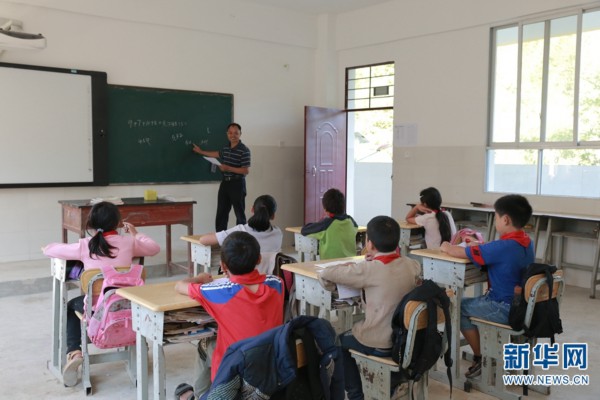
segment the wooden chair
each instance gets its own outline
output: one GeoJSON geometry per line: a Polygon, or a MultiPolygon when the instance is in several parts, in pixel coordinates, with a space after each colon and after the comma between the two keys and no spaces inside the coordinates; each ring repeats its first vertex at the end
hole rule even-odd
{"type": "MultiPolygon", "coordinates": [[[[85,270],[80,277],[81,286],[83,293],[87,295],[85,301],[85,315],[78,314],[81,320],[81,343],[83,359],[82,370],[82,383],[87,396],[92,394],[92,388],[90,376],[90,365],[107,362],[124,361],[127,363],[127,371],[132,382],[136,385],[136,349],[135,345],[116,348],[116,351],[103,351],[92,354],[90,350],[91,343],[87,335],[88,322],[91,318],[94,304],[101,292],[103,281],[103,276],[99,269],[85,270]]],[[[128,271],[131,267],[115,267],[116,270],[122,272],[128,271]]],[[[146,270],[142,270],[142,279],[146,280],[146,270]]]]}
{"type": "MultiPolygon", "coordinates": [[[[500,399],[509,400],[521,400],[521,395],[506,390],[501,376],[506,373],[503,368],[503,345],[509,343],[524,343],[528,341],[534,346],[538,338],[529,338],[524,335],[524,330],[515,331],[508,325],[493,322],[478,318],[470,318],[477,327],[480,335],[482,358],[482,365],[481,382],[477,382],[477,389],[500,399]]],[[[548,287],[544,274],[529,277],[525,285],[525,297],[527,304],[525,319],[525,326],[530,326],[534,313],[536,303],[550,299],[548,287]]],[[[560,304],[564,288],[562,269],[553,273],[553,281],[552,298],[556,298],[560,304]]],[[[550,388],[546,386],[530,386],[529,388],[543,394],[550,394],[550,388]]],[[[474,382],[468,381],[464,389],[469,389],[474,382]]]]}
{"type": "MultiPolygon", "coordinates": [[[[400,366],[405,370],[409,368],[412,358],[416,335],[418,331],[427,327],[428,321],[427,303],[418,301],[410,301],[405,305],[404,324],[408,331],[407,341],[405,351],[400,365],[395,362],[389,357],[381,357],[364,354],[355,350],[349,351],[358,364],[365,399],[372,400],[390,399],[394,394],[394,399],[413,399],[416,391],[417,400],[427,400],[428,372],[426,372],[418,382],[409,382],[408,391],[393,394],[391,385],[391,372],[400,372],[400,366]]],[[[442,325],[445,321],[443,310],[438,306],[437,311],[437,323],[442,325]]],[[[443,352],[447,345],[446,335],[444,334],[443,352]]],[[[453,291],[447,291],[448,296],[453,296],[453,291]]]]}

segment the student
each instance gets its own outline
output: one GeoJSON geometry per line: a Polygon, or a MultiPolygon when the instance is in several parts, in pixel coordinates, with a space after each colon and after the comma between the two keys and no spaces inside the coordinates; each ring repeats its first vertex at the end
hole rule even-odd
{"type": "Polygon", "coordinates": [[[319,222],[309,223],[303,226],[301,232],[302,235],[312,237],[319,240],[319,255],[321,260],[336,258],[356,256],[356,243],[357,225],[353,218],[345,213],[345,197],[338,189],[332,188],[326,191],[322,199],[322,204],[327,216],[319,222]]]}
{"type": "MultiPolygon", "coordinates": [[[[277,276],[260,274],[255,267],[260,261],[260,246],[253,236],[245,232],[233,232],[224,240],[221,250],[221,267],[228,278],[214,282],[210,274],[202,273],[193,278],[189,278],[176,282],[175,291],[188,295],[200,303],[208,313],[214,317],[218,325],[216,347],[213,341],[202,341],[198,348],[199,354],[195,395],[199,398],[210,386],[226,350],[232,343],[261,333],[283,323],[283,284],[277,276]],[[208,343],[208,348],[203,348],[203,343],[208,343]],[[210,363],[210,368],[206,367],[210,363]]],[[[176,388],[175,395],[183,399],[194,399],[194,388],[187,384],[183,383],[176,388]]]]}
{"type": "Polygon", "coordinates": [[[421,270],[419,263],[412,259],[400,256],[396,250],[400,239],[400,227],[394,219],[386,216],[376,216],[367,224],[366,260],[355,264],[331,266],[319,272],[319,280],[326,289],[333,289],[331,282],[362,290],[362,305],[365,315],[364,320],[356,322],[351,330],[341,334],[340,339],[344,363],[345,386],[348,400],[364,399],[358,366],[350,354],[349,349],[354,349],[369,355],[391,356],[392,332],[391,322],[394,311],[404,296],[417,286],[421,270]]]}
{"type": "MultiPolygon", "coordinates": [[[[108,202],[101,202],[94,205],[90,212],[86,226],[88,230],[93,230],[92,235],[70,244],[60,243],[53,243],[46,245],[43,251],[46,256],[70,260],[78,260],[82,262],[85,270],[98,269],[102,266],[130,266],[134,257],[155,256],[160,251],[160,247],[156,242],[138,231],[131,223],[123,222],[124,231],[130,235],[121,235],[116,231],[122,218],[116,205],[108,202]]],[[[70,300],[67,304],[67,362],[63,370],[63,381],[65,386],[73,386],[77,384],[79,367],[83,361],[81,349],[81,328],[80,321],[75,312],[83,313],[84,303],[84,296],[79,296],[70,300]]]]}
{"type": "Polygon", "coordinates": [[[249,170],[251,165],[251,154],[249,148],[242,143],[240,138],[242,133],[240,124],[232,123],[227,126],[227,137],[230,143],[219,151],[209,151],[201,149],[198,145],[193,144],[193,151],[198,154],[209,157],[220,158],[221,164],[219,167],[223,174],[223,178],[219,187],[217,209],[215,221],[215,231],[219,232],[227,229],[229,215],[232,205],[236,216],[236,224],[241,225],[246,223],[245,209],[246,183],[245,177],[249,174],[249,170]]]}
{"type": "Polygon", "coordinates": [[[474,356],[474,362],[465,375],[468,379],[481,375],[481,354],[479,333],[477,327],[470,321],[469,317],[476,317],[507,325],[510,306],[514,293],[514,287],[520,284],[527,266],[534,261],[535,257],[532,240],[522,229],[532,216],[532,208],[526,198],[520,195],[513,194],[501,197],[494,203],[495,215],[495,227],[501,238],[484,244],[467,247],[454,246],[447,242],[442,243],[441,250],[453,257],[469,259],[479,267],[486,266],[490,285],[488,292],[482,296],[471,298],[463,298],[461,305],[461,332],[473,350],[474,356]]]}
{"type": "Polygon", "coordinates": [[[281,231],[277,226],[273,226],[270,222],[274,219],[277,206],[275,199],[269,195],[261,195],[256,199],[252,208],[253,216],[249,219],[247,224],[235,226],[227,230],[203,235],[200,239],[200,243],[204,245],[217,245],[222,246],[223,242],[230,233],[238,231],[247,232],[256,238],[260,246],[262,260],[256,268],[263,274],[270,274],[273,272],[276,254],[281,251],[283,235],[281,231]]]}
{"type": "Polygon", "coordinates": [[[420,191],[420,203],[414,206],[407,214],[405,218],[407,222],[416,224],[424,227],[426,246],[431,249],[439,248],[442,242],[451,240],[452,236],[456,233],[456,227],[454,221],[450,212],[441,209],[442,199],[440,192],[435,187],[430,187],[420,191]]]}

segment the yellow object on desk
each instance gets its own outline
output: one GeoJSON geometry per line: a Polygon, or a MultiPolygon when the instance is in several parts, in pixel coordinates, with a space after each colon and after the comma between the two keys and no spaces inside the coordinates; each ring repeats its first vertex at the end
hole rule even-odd
{"type": "Polygon", "coordinates": [[[144,200],[147,201],[156,201],[157,199],[157,192],[154,190],[145,190],[144,193],[144,200]]]}

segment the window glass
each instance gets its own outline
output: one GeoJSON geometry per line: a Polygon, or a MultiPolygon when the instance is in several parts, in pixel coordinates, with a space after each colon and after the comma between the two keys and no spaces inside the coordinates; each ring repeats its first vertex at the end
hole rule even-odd
{"type": "Polygon", "coordinates": [[[492,29],[490,115],[486,169],[486,187],[487,191],[582,197],[600,197],[600,9],[595,9],[507,26],[492,29]]]}
{"type": "Polygon", "coordinates": [[[494,90],[492,123],[493,142],[511,142],[515,140],[516,116],[517,83],[518,61],[518,27],[510,27],[512,28],[501,29],[496,31],[496,44],[494,69],[495,73],[493,86],[494,90]]]}
{"type": "Polygon", "coordinates": [[[554,150],[543,150],[543,162],[541,182],[541,194],[561,196],[596,197],[600,197],[600,149],[554,149],[554,150]]]}
{"type": "Polygon", "coordinates": [[[394,85],[394,63],[387,63],[363,67],[347,68],[347,75],[346,90],[347,100],[346,109],[350,110],[367,109],[387,107],[393,107],[394,85]]]}
{"type": "Polygon", "coordinates": [[[531,194],[535,194],[536,183],[537,179],[537,150],[490,150],[488,153],[487,168],[488,182],[488,191],[514,193],[531,194]]]}
{"type": "Polygon", "coordinates": [[[574,90],[576,47],[577,16],[569,17],[551,20],[548,71],[548,91],[546,119],[546,141],[573,141],[574,90]]]}
{"type": "Polygon", "coordinates": [[[582,20],[581,55],[581,61],[579,87],[579,97],[578,128],[580,141],[600,141],[600,11],[585,13],[582,20]]]}
{"type": "Polygon", "coordinates": [[[536,23],[523,26],[523,32],[521,82],[520,113],[520,140],[524,142],[537,142],[540,140],[542,105],[543,70],[544,50],[544,23],[536,23]]]}

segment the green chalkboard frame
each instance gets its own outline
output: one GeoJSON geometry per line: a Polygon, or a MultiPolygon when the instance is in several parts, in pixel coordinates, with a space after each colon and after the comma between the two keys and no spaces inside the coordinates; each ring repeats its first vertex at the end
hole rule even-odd
{"type": "Polygon", "coordinates": [[[210,163],[192,151],[192,142],[208,150],[219,150],[228,144],[226,133],[227,125],[233,121],[233,94],[228,94],[128,86],[108,85],[108,138],[109,180],[110,184],[155,184],[209,182],[222,180],[220,170],[211,167],[210,163]]]}

